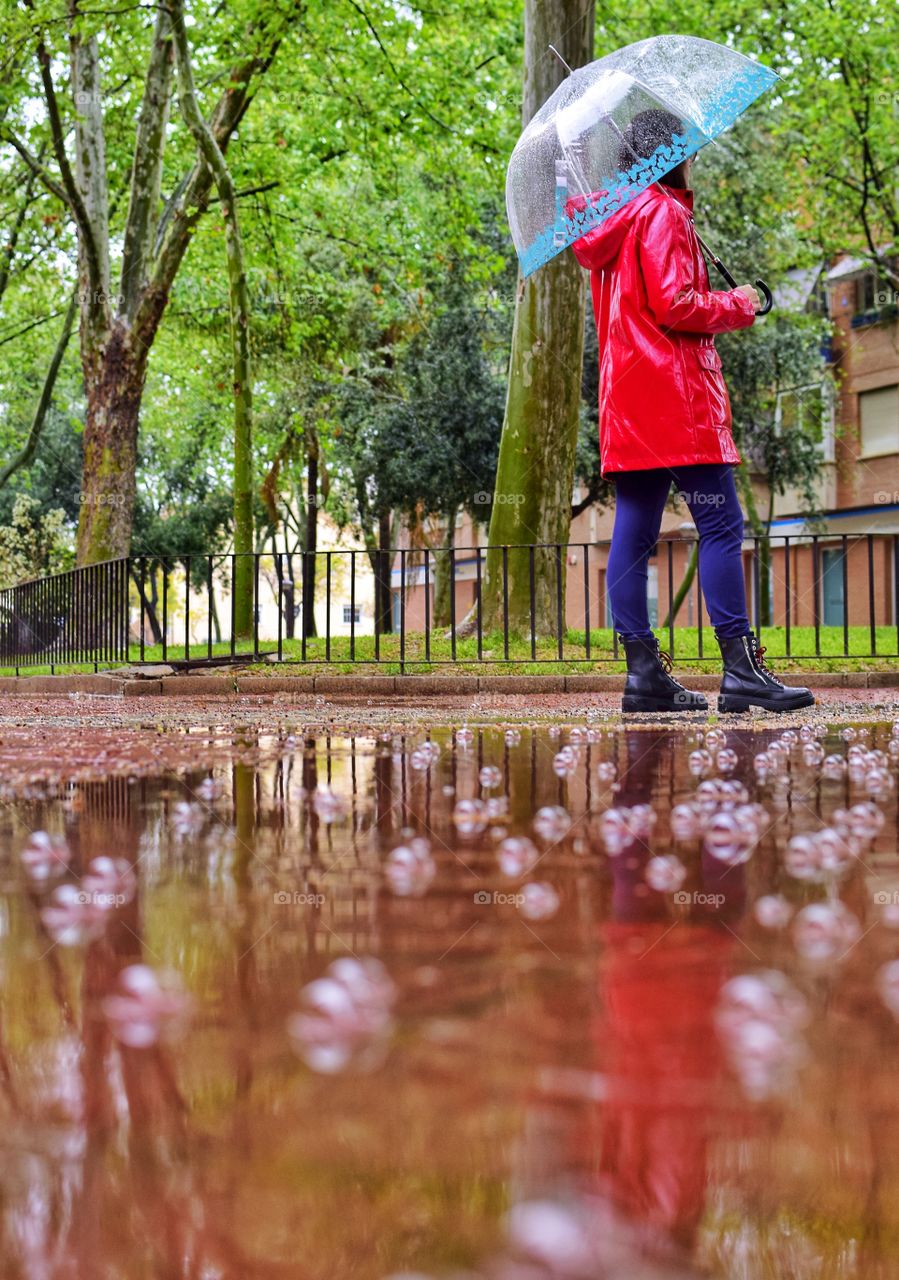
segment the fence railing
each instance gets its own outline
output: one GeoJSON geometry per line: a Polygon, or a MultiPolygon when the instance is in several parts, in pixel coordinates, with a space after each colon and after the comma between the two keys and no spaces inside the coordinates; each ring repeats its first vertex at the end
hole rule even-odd
{"type": "MultiPolygon", "coordinates": [[[[371,664],[405,670],[462,663],[603,664],[621,660],[608,606],[608,541],[495,547],[332,549],[310,553],[259,553],[252,556],[252,607],[242,635],[233,582],[239,557],[221,553],[174,557],[132,556],[24,583],[0,591],[0,669],[50,668],[161,661],[179,667],[266,660],[302,664],[371,664]]],[[[899,534],[780,535],[744,541],[744,574],[751,620],[772,652],[794,659],[899,658],[899,534]]],[[[684,590],[696,541],[690,537],[662,537],[650,560],[650,603],[664,644],[682,665],[717,657],[717,648],[701,594],[701,564],[684,590]],[[680,588],[683,598],[673,617],[670,607],[680,588]]]]}

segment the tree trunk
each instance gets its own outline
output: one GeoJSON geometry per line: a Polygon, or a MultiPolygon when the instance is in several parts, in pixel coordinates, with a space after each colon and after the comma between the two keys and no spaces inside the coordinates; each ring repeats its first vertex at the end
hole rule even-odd
{"type": "MultiPolygon", "coordinates": [[[[504,607],[502,545],[566,543],[569,535],[584,344],[584,273],[571,253],[565,252],[518,285],[507,396],[489,534],[483,597],[484,626],[487,631],[502,626],[504,607]]],[[[525,125],[565,77],[565,71],[546,47],[552,42],[570,66],[578,68],[591,60],[593,50],[594,0],[526,0],[523,121],[525,125]]],[[[560,575],[563,603],[565,552],[558,557],[552,548],[534,551],[534,611],[531,606],[529,550],[525,548],[508,552],[508,619],[510,632],[529,636],[532,624],[539,635],[557,635],[557,579],[560,575]]]]}
{"type": "Polygon", "coordinates": [[[378,540],[380,553],[374,553],[375,583],[375,608],[380,634],[392,634],[393,624],[391,581],[392,556],[390,552],[391,531],[389,515],[382,515],[379,519],[379,529],[378,540]]]}
{"type": "Polygon", "coordinates": [[[234,630],[237,639],[247,641],[254,636],[256,625],[254,610],[253,465],[252,442],[253,408],[253,382],[250,346],[250,300],[234,183],[215,135],[201,113],[195,91],[182,0],[173,0],[171,16],[179,81],[181,110],[201,156],[213,174],[221,205],[225,231],[226,258],[228,278],[233,380],[233,496],[235,569],[234,576],[234,630]]]}
{"type": "Polygon", "coordinates": [[[455,588],[452,581],[451,562],[449,552],[454,547],[456,513],[454,509],[449,515],[443,548],[436,553],[434,559],[434,605],[432,623],[433,627],[448,627],[451,621],[451,591],[455,588]]]}
{"type": "Polygon", "coordinates": [[[305,637],[310,638],[316,636],[316,627],[314,611],[318,516],[318,469],[319,461],[318,438],[313,429],[307,428],[307,487],[305,529],[305,547],[306,555],[302,595],[302,617],[305,637]]]}
{"type": "Polygon", "coordinates": [[[146,368],[145,352],[136,349],[125,323],[116,323],[106,337],[86,335],[82,311],[82,361],[87,409],[83,448],[83,474],[76,551],[79,566],[129,555],[132,532],[139,414],[146,368]]]}
{"type": "MultiPolygon", "coordinates": [[[[672,618],[676,618],[681,607],[695,578],[698,562],[698,541],[692,548],[682,581],[670,605],[669,611],[661,625],[663,629],[671,625],[672,618]]],[[[699,606],[700,610],[702,605],[700,600],[699,606]]]]}
{"type": "MultiPolygon", "coordinates": [[[[736,476],[752,534],[758,539],[759,573],[758,581],[759,598],[756,604],[758,618],[762,625],[770,625],[770,519],[773,512],[769,512],[769,523],[767,527],[759,514],[749,475],[743,463],[737,469],[736,476]]],[[[750,601],[747,611],[751,616],[752,610],[750,601]]]]}
{"type": "Polygon", "coordinates": [[[157,645],[161,643],[162,634],[156,610],[157,596],[155,571],[150,576],[151,596],[146,595],[146,585],[141,583],[141,574],[132,564],[132,577],[143,605],[144,617],[150,628],[152,644],[157,645]]]}

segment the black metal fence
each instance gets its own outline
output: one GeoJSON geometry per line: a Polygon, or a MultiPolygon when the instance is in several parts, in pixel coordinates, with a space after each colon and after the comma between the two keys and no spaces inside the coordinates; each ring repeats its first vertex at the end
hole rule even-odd
{"type": "MultiPolygon", "coordinates": [[[[252,556],[252,611],[242,635],[233,586],[238,557],[232,554],[121,558],[0,590],[0,669],[11,670],[161,661],[182,668],[261,659],[316,665],[337,663],[397,665],[400,671],[463,662],[548,664],[613,662],[621,658],[608,609],[607,542],[454,548],[331,549],[314,553],[260,553],[252,556]],[[488,599],[487,557],[492,550],[493,595],[488,599]],[[446,602],[445,614],[437,616],[438,596],[446,602]]],[[[771,649],[793,659],[899,657],[899,534],[773,536],[745,540],[744,567],[751,618],[757,631],[778,635],[771,649]]],[[[661,538],[651,560],[656,618],[671,655],[683,665],[718,655],[701,594],[701,567],[673,618],[669,607],[682,583],[694,543],[691,538],[661,538]]]]}

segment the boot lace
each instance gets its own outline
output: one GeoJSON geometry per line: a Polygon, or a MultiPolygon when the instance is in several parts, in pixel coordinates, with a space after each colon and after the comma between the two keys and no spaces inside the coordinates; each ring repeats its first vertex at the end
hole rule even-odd
{"type": "Polygon", "coordinates": [[[751,641],[756,664],[759,670],[777,683],[781,683],[777,678],[775,674],[767,665],[764,658],[767,648],[761,645],[756,637],[753,636],[751,641]]]}
{"type": "Polygon", "coordinates": [[[673,669],[673,660],[671,655],[669,652],[659,649],[658,652],[658,657],[661,665],[665,673],[670,675],[673,669]]]}

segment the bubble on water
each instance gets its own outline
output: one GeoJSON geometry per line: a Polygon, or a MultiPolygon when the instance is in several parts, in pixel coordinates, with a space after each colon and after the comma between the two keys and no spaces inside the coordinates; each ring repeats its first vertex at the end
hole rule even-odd
{"type": "Polygon", "coordinates": [[[747,1097],[758,1101],[784,1092],[793,1084],[798,1070],[808,1055],[801,1034],[809,1019],[807,1004],[801,994],[781,972],[774,970],[765,970],[755,974],[738,975],[725,983],[721,990],[715,1013],[715,1026],[729,1063],[747,1097]]]}
{"type": "Polygon", "coordinates": [[[570,816],[565,809],[559,806],[544,806],[539,809],[533,819],[533,829],[542,840],[549,842],[557,842],[567,835],[572,825],[570,816]]]}
{"type": "Polygon", "coordinates": [[[825,758],[825,749],[818,741],[809,741],[804,743],[802,753],[803,761],[807,766],[816,768],[821,766],[825,758]]]}
{"type": "Polygon", "coordinates": [[[213,803],[219,799],[224,795],[224,787],[222,783],[213,777],[207,777],[196,787],[196,795],[199,800],[208,803],[213,803]]]}
{"type": "Polygon", "coordinates": [[[54,890],[48,904],[41,910],[41,918],[49,934],[61,946],[78,946],[98,939],[104,932],[109,916],[107,905],[95,899],[75,884],[62,884],[54,890]]]}
{"type": "Polygon", "coordinates": [[[649,804],[638,804],[631,807],[629,811],[629,825],[635,836],[642,841],[648,841],[657,822],[657,815],[649,804]]]}
{"type": "Polygon", "coordinates": [[[796,732],[792,730],[787,730],[780,734],[780,742],[788,749],[790,749],[797,744],[799,738],[796,732]]]}
{"type": "Polygon", "coordinates": [[[473,731],[465,725],[455,731],[455,742],[457,746],[463,749],[470,747],[472,745],[474,737],[473,731]]]}
{"type": "Polygon", "coordinates": [[[770,754],[766,751],[759,751],[753,758],[753,767],[756,774],[763,780],[771,770],[774,763],[770,754]]]}
{"type": "Polygon", "coordinates": [[[605,782],[613,782],[617,776],[617,765],[612,761],[605,760],[598,763],[596,771],[599,780],[605,782]]]}
{"type": "Polygon", "coordinates": [[[321,821],[328,825],[345,820],[349,810],[349,806],[346,800],[328,787],[318,787],[313,795],[312,805],[315,812],[321,821]]]}
{"type": "Polygon", "coordinates": [[[562,777],[569,777],[573,775],[576,770],[578,763],[577,753],[567,746],[561,749],[553,758],[552,767],[557,776],[562,777]]]}
{"type": "Polygon", "coordinates": [[[333,962],[324,976],[307,984],[300,993],[300,1011],[288,1018],[287,1029],[296,1051],[311,1069],[321,1073],[332,1074],[351,1067],[361,1070],[370,1070],[380,1065],[386,1054],[388,1039],[393,1027],[392,1009],[396,996],[395,988],[383,965],[375,959],[343,957],[333,962]]]}
{"type": "Polygon", "coordinates": [[[435,877],[437,867],[432,856],[429,841],[423,837],[416,837],[406,844],[396,847],[388,854],[385,870],[386,878],[394,894],[401,897],[422,897],[435,877]]]}
{"type": "Polygon", "coordinates": [[[701,814],[692,804],[683,803],[673,806],[670,817],[671,831],[674,839],[680,842],[690,842],[698,837],[701,827],[701,814]]]}
{"type": "Polygon", "coordinates": [[[548,736],[553,739],[557,738],[561,736],[561,727],[557,725],[551,725],[548,729],[548,736]]]}
{"type": "Polygon", "coordinates": [[[704,849],[712,856],[728,865],[735,865],[747,861],[751,852],[751,846],[745,831],[732,812],[724,810],[710,815],[705,824],[703,836],[704,849]]]}
{"type": "Polygon", "coordinates": [[[192,1002],[185,993],[179,976],[172,971],[157,971],[146,965],[136,964],[125,968],[119,973],[116,991],[102,1001],[103,1012],[114,1036],[129,1048],[138,1049],[151,1047],[161,1040],[170,1041],[184,1030],[192,1002]]]}
{"type": "Polygon", "coordinates": [[[840,901],[810,903],[798,912],[793,923],[793,940],[799,954],[808,961],[823,963],[842,959],[861,936],[861,926],[852,912],[840,901]]]}
{"type": "Polygon", "coordinates": [[[527,837],[513,836],[504,838],[497,849],[497,857],[500,869],[503,874],[511,878],[517,878],[529,873],[540,859],[539,851],[533,842],[527,837]]]}
{"type": "Polygon", "coordinates": [[[883,906],[880,917],[881,923],[886,927],[892,929],[899,929],[899,902],[893,901],[883,906]]]}
{"type": "Polygon", "coordinates": [[[705,749],[699,749],[690,753],[688,760],[688,768],[691,774],[700,777],[710,772],[713,766],[713,760],[710,752],[705,749]]]}
{"type": "Polygon", "coordinates": [[[485,830],[487,823],[486,803],[479,799],[464,799],[457,802],[454,808],[452,818],[458,834],[464,838],[469,838],[479,835],[485,830]]]}
{"type": "Polygon", "coordinates": [[[171,827],[176,837],[181,840],[186,840],[198,837],[201,833],[207,821],[207,813],[203,806],[193,802],[181,801],[174,805],[171,814],[171,827]]]}
{"type": "Polygon", "coordinates": [[[485,813],[489,822],[503,821],[508,818],[509,805],[508,798],[504,795],[488,797],[485,802],[485,813]]]}
{"type": "Polygon", "coordinates": [[[443,785],[441,789],[442,793],[445,797],[452,797],[455,793],[455,787],[451,784],[448,783],[443,785]]]}
{"type": "Polygon", "coordinates": [[[823,878],[823,870],[818,848],[813,837],[807,834],[799,834],[790,838],[784,858],[785,869],[793,878],[808,882],[816,882],[823,878]]]}
{"type": "Polygon", "coordinates": [[[630,825],[630,815],[629,810],[612,808],[605,811],[599,819],[599,832],[607,853],[611,856],[617,856],[627,847],[634,843],[635,837],[630,825]]]}
{"type": "Polygon", "coordinates": [[[857,733],[854,727],[849,726],[844,728],[840,731],[840,737],[847,742],[853,742],[857,737],[857,733]]]}
{"type": "Polygon", "coordinates": [[[479,771],[478,777],[481,787],[486,790],[494,789],[500,785],[502,780],[502,775],[501,771],[497,766],[491,765],[485,765],[479,771]]]}
{"type": "Polygon", "coordinates": [[[72,854],[66,841],[62,836],[54,836],[42,831],[33,832],[20,854],[21,863],[29,880],[38,885],[57,879],[69,869],[72,854]]]}
{"type": "Polygon", "coordinates": [[[680,889],[686,878],[687,873],[686,869],[679,859],[673,855],[665,855],[651,858],[647,864],[645,871],[645,878],[650,887],[661,893],[673,893],[680,889]]]}
{"type": "Polygon", "coordinates": [[[847,769],[847,763],[844,757],[832,754],[825,757],[821,766],[821,773],[822,777],[828,780],[839,781],[843,779],[847,769]]]}
{"type": "Polygon", "coordinates": [[[737,752],[730,748],[723,748],[716,753],[715,762],[720,773],[729,773],[736,769],[738,762],[737,752]]]}
{"type": "Polygon", "coordinates": [[[514,727],[506,729],[504,736],[505,744],[510,747],[516,747],[521,744],[522,736],[520,730],[514,727]]]}
{"type": "Polygon", "coordinates": [[[711,750],[725,747],[727,742],[727,734],[723,729],[711,728],[705,733],[705,742],[707,747],[711,750]]]}
{"type": "Polygon", "coordinates": [[[531,1265],[527,1274],[537,1280],[543,1277],[583,1277],[597,1275],[595,1251],[585,1226],[573,1212],[566,1208],[549,1201],[528,1201],[514,1206],[507,1217],[506,1228],[511,1247],[531,1265]]]}
{"type": "Polygon", "coordinates": [[[875,767],[867,770],[864,785],[866,792],[870,795],[880,798],[885,798],[894,787],[894,781],[891,775],[884,769],[875,767]]]}
{"type": "Polygon", "coordinates": [[[569,743],[577,745],[583,743],[587,740],[587,730],[576,725],[570,730],[568,735],[569,743]]]}
{"type": "Polygon", "coordinates": [[[793,911],[791,904],[781,895],[763,895],[757,900],[753,909],[753,913],[758,923],[765,929],[778,930],[786,927],[792,917],[793,911]]]}
{"type": "Polygon", "coordinates": [[[528,920],[537,921],[551,918],[558,911],[560,904],[559,895],[551,884],[544,882],[532,882],[523,886],[521,890],[521,900],[518,906],[519,913],[528,920]]]}
{"type": "Polygon", "coordinates": [[[117,906],[129,902],[134,898],[138,886],[133,866],[125,859],[102,856],[92,859],[82,880],[82,891],[89,894],[102,904],[107,899],[109,906],[117,906]]]}
{"type": "Polygon", "coordinates": [[[416,748],[411,753],[409,759],[410,767],[417,771],[423,771],[427,770],[431,767],[432,759],[430,753],[422,748],[416,748]]]}

